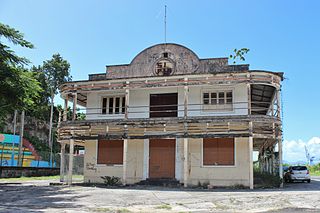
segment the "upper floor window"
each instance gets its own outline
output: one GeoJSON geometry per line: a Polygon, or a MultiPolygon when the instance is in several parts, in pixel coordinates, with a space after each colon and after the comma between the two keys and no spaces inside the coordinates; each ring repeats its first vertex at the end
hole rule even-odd
{"type": "Polygon", "coordinates": [[[123,96],[120,96],[116,97],[106,97],[102,98],[102,114],[124,114],[125,112],[125,97],[123,96]]]}
{"type": "Polygon", "coordinates": [[[233,101],[233,94],[232,90],[227,90],[225,91],[207,91],[203,92],[203,97],[202,97],[204,109],[207,110],[231,110],[233,109],[232,105],[233,101]]]}

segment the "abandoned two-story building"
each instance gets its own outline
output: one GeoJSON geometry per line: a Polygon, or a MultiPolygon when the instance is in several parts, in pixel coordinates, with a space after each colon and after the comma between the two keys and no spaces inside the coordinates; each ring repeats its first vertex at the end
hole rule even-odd
{"type": "MultiPolygon", "coordinates": [[[[89,75],[89,80],[68,82],[60,87],[61,95],[65,102],[65,111],[59,129],[59,141],[62,145],[61,152],[64,153],[67,144],[71,154],[75,145],[85,146],[84,182],[103,182],[102,176],[113,176],[120,177],[123,184],[131,184],[146,180],[168,179],[177,180],[185,186],[190,186],[205,183],[215,186],[228,186],[240,184],[253,188],[253,151],[259,151],[259,163],[262,170],[281,175],[282,149],[282,138],[280,108],[280,91],[284,73],[261,70],[250,70],[248,65],[228,65],[228,58],[209,58],[201,59],[191,50],[181,45],[168,43],[152,46],[142,51],[128,64],[107,66],[105,73],[89,75]],[[86,114],[86,120],[76,120],[76,109],[80,105],[86,114]],[[74,115],[72,120],[67,120],[67,109],[69,100],[73,102],[74,115]]],[[[72,154],[69,157],[69,168],[72,168],[72,154]]],[[[71,184],[72,169],[68,170],[69,180],[71,184]]]]}

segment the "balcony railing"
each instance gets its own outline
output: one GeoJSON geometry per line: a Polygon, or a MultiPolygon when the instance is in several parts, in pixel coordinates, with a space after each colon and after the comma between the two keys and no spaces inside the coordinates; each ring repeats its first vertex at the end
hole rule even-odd
{"type": "MultiPolygon", "coordinates": [[[[98,108],[93,107],[81,108],[77,108],[76,111],[77,115],[75,120],[82,120],[111,119],[119,119],[142,118],[149,118],[156,117],[160,118],[171,117],[185,117],[183,118],[192,117],[199,117],[203,116],[210,117],[216,117],[230,115],[228,116],[251,115],[264,115],[279,118],[279,110],[276,104],[270,104],[270,102],[251,102],[250,106],[247,102],[234,102],[230,104],[190,104],[186,105],[182,104],[174,105],[155,105],[151,106],[147,105],[136,105],[125,107],[120,106],[118,107],[112,106],[114,107],[98,108]],[[163,116],[151,116],[160,112],[163,116]],[[267,114],[262,114],[262,113],[267,111],[267,114]],[[261,105],[261,107],[257,107],[257,105],[261,105]],[[256,107],[251,107],[252,104],[256,107]],[[175,116],[171,116],[174,114],[175,116]]],[[[74,116],[68,115],[69,120],[74,116]]]]}

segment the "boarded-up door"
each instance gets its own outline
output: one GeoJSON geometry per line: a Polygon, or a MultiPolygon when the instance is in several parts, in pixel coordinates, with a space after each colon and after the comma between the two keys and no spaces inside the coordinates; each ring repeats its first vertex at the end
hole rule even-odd
{"type": "Polygon", "coordinates": [[[175,139],[150,139],[149,144],[149,178],[175,178],[175,139]]]}

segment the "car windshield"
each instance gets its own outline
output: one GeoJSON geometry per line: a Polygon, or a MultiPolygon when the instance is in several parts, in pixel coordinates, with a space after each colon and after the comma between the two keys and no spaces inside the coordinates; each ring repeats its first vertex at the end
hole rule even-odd
{"type": "Polygon", "coordinates": [[[297,171],[307,170],[307,167],[305,166],[294,166],[293,165],[292,170],[299,170],[297,171]]]}

